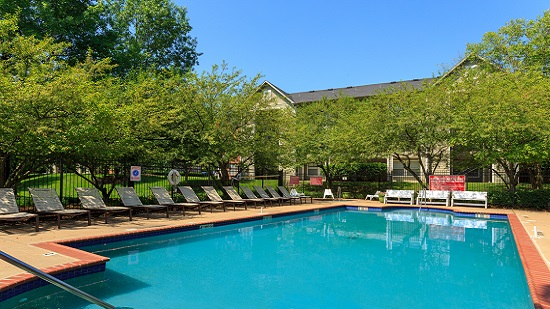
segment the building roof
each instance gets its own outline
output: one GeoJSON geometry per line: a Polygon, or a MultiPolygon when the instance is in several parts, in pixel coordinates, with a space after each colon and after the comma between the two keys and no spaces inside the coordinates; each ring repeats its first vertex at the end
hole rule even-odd
{"type": "Polygon", "coordinates": [[[300,92],[288,94],[294,104],[318,101],[324,98],[331,99],[335,99],[341,96],[348,96],[357,99],[363,98],[377,94],[388,88],[397,86],[404,83],[416,88],[420,88],[425,84],[433,80],[435,78],[425,78],[423,79],[415,79],[406,81],[394,82],[356,86],[351,86],[343,88],[337,88],[304,92],[300,92]]]}
{"type": "Polygon", "coordinates": [[[374,95],[378,94],[386,89],[397,86],[401,84],[406,84],[416,89],[420,88],[426,84],[434,82],[437,83],[446,78],[460,67],[467,67],[474,66],[478,63],[487,63],[487,60],[474,54],[469,54],[460,61],[452,68],[442,76],[429,78],[415,79],[396,82],[391,82],[358,86],[351,86],[343,88],[337,88],[322,90],[315,90],[303,92],[292,93],[288,93],[279,88],[268,81],[265,81],[260,88],[264,87],[268,85],[278,93],[280,97],[284,99],[288,103],[292,105],[303,103],[319,101],[324,98],[331,99],[336,99],[341,96],[347,96],[359,100],[374,95]]]}

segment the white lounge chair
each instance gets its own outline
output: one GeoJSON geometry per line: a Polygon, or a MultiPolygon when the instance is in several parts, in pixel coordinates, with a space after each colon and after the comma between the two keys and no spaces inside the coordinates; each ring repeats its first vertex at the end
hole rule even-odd
{"type": "Polygon", "coordinates": [[[372,201],[374,199],[378,200],[379,199],[379,195],[381,192],[382,191],[377,191],[373,194],[370,194],[366,195],[365,200],[370,200],[372,201]]]}

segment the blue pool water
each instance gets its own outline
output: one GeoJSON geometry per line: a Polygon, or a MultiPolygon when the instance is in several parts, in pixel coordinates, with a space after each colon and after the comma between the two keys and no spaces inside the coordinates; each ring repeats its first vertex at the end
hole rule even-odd
{"type": "MultiPolygon", "coordinates": [[[[533,308],[525,277],[508,222],[504,221],[456,217],[448,213],[420,212],[416,210],[400,210],[391,212],[330,211],[308,215],[265,220],[113,243],[83,248],[89,251],[112,258],[105,272],[68,280],[87,292],[115,305],[137,308],[512,308],[533,308]]],[[[0,303],[0,308],[96,308],[52,287],[43,287],[0,303]]]]}

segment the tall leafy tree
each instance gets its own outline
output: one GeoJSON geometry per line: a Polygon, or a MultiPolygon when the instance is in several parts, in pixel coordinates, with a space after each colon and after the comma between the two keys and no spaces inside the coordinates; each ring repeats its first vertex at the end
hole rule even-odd
{"type": "Polygon", "coordinates": [[[18,1],[0,0],[0,15],[9,14],[19,14],[19,33],[24,36],[34,36],[39,39],[50,37],[57,43],[68,43],[59,54],[72,65],[85,60],[89,53],[96,59],[110,58],[117,66],[113,72],[123,76],[134,70],[143,70],[173,68],[185,71],[190,70],[197,64],[200,53],[196,52],[196,39],[190,36],[191,27],[188,20],[186,8],[178,6],[169,0],[26,0],[18,1]]]}
{"type": "Polygon", "coordinates": [[[211,71],[200,74],[175,72],[159,74],[152,78],[142,74],[132,90],[132,108],[136,109],[133,128],[138,131],[140,140],[152,146],[154,152],[161,155],[167,160],[209,165],[213,169],[221,171],[221,182],[228,183],[230,179],[228,172],[230,164],[239,164],[242,169],[254,164],[257,157],[260,161],[280,164],[286,138],[284,133],[291,118],[288,110],[270,109],[269,100],[258,91],[258,76],[249,79],[238,70],[228,69],[226,64],[213,66],[211,71]]]}
{"type": "Polygon", "coordinates": [[[420,90],[411,88],[406,85],[401,85],[393,88],[372,98],[363,107],[369,109],[360,114],[369,116],[369,120],[364,122],[357,122],[362,129],[365,140],[359,144],[369,148],[375,153],[383,155],[389,155],[402,164],[405,170],[417,180],[422,186],[427,187],[429,178],[438,168],[447,167],[450,147],[452,142],[450,108],[448,97],[443,85],[434,86],[428,83],[420,90]],[[420,170],[416,169],[413,163],[419,162],[420,170]]]}
{"type": "Polygon", "coordinates": [[[57,156],[77,152],[90,138],[89,134],[80,132],[87,123],[88,116],[96,110],[94,97],[105,79],[98,77],[111,67],[105,62],[96,62],[89,58],[84,62],[71,67],[64,60],[57,57],[66,44],[54,43],[53,38],[38,39],[32,36],[28,37],[17,34],[16,18],[9,18],[0,21],[0,89],[0,116],[3,120],[0,126],[0,152],[1,186],[13,186],[33,172],[48,163],[57,156]]]}
{"type": "Polygon", "coordinates": [[[196,39],[190,36],[191,27],[188,20],[186,8],[178,6],[169,0],[106,0],[107,14],[107,22],[118,35],[112,55],[114,63],[118,64],[118,73],[126,73],[133,70],[176,68],[183,71],[191,70],[198,62],[199,53],[196,52],[196,39]]]}
{"type": "Polygon", "coordinates": [[[539,72],[525,72],[517,71],[512,73],[508,72],[479,73],[462,79],[454,85],[454,90],[449,92],[452,96],[453,106],[455,140],[469,149],[473,157],[480,165],[492,167],[494,173],[504,181],[510,192],[514,193],[518,184],[522,165],[544,162],[549,159],[550,122],[548,115],[550,108],[549,79],[545,77],[539,72]]]}
{"type": "Polygon", "coordinates": [[[18,14],[18,33],[24,36],[34,36],[39,39],[51,38],[57,43],[67,43],[60,54],[71,64],[84,61],[91,49],[93,57],[102,59],[112,56],[112,51],[117,38],[117,33],[109,27],[105,18],[105,12],[106,8],[102,1],[90,0],[22,0],[18,1],[0,0],[0,15],[7,14],[18,14]]]}
{"type": "Polygon", "coordinates": [[[481,42],[467,44],[467,52],[481,56],[493,63],[498,65],[502,68],[512,72],[520,70],[534,70],[542,72],[546,75],[550,74],[550,9],[541,16],[534,20],[530,20],[520,19],[512,20],[501,27],[495,32],[493,31],[485,33],[481,42]]]}
{"type": "Polygon", "coordinates": [[[227,68],[226,63],[219,66],[213,66],[212,71],[198,75],[191,81],[192,99],[187,109],[187,114],[194,122],[193,128],[196,133],[199,147],[194,150],[202,162],[213,165],[222,172],[221,182],[229,181],[228,169],[230,163],[238,160],[243,168],[254,163],[254,155],[261,152],[264,158],[269,151],[272,157],[278,156],[280,150],[276,148],[267,148],[268,144],[264,142],[266,134],[272,133],[271,138],[282,146],[287,145],[284,134],[276,134],[284,131],[276,128],[282,128],[289,122],[289,110],[283,109],[268,111],[271,107],[269,98],[265,97],[258,90],[259,75],[250,79],[243,75],[237,70],[227,68]],[[270,121],[262,117],[267,115],[271,117],[270,121]],[[268,129],[272,125],[276,129],[268,129]]]}
{"type": "Polygon", "coordinates": [[[354,152],[347,149],[344,145],[349,136],[349,132],[343,129],[357,110],[357,104],[352,98],[344,96],[340,96],[337,100],[332,100],[325,98],[319,101],[300,105],[296,110],[296,123],[293,135],[292,142],[296,149],[296,163],[299,165],[310,164],[314,164],[321,169],[326,178],[328,187],[332,188],[333,175],[335,171],[336,164],[341,163],[348,163],[355,159],[354,152]]]}
{"type": "MultiPolygon", "coordinates": [[[[550,9],[534,20],[530,20],[520,19],[512,20],[501,27],[495,32],[487,32],[483,37],[481,42],[468,44],[467,49],[468,51],[479,55],[498,65],[504,70],[508,72],[527,72],[532,71],[542,73],[547,79],[550,74],[550,9]]],[[[542,184],[541,167],[543,162],[531,162],[529,170],[531,175],[531,181],[534,188],[541,188],[542,184]]],[[[521,78],[531,79],[529,73],[521,78]]],[[[529,106],[530,102],[526,101],[521,104],[529,106]]],[[[514,168],[509,168],[510,173],[514,168]]],[[[544,157],[544,152],[540,154],[544,157]]],[[[515,181],[510,178],[512,183],[515,181]]],[[[511,174],[506,177],[512,177],[511,174]]],[[[542,83],[546,82],[541,80],[542,83]]]]}

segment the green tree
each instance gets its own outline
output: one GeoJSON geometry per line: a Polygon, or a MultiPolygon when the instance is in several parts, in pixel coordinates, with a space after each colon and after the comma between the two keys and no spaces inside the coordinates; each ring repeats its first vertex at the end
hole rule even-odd
{"type": "Polygon", "coordinates": [[[52,38],[38,39],[34,37],[27,37],[17,34],[16,18],[11,17],[0,21],[0,56],[9,55],[0,59],[0,116],[4,120],[0,125],[0,186],[14,186],[31,173],[51,162],[59,156],[69,156],[73,153],[84,153],[106,149],[97,143],[93,146],[86,146],[93,140],[102,141],[103,137],[92,134],[94,129],[102,128],[88,125],[95,114],[112,110],[100,106],[97,97],[103,95],[105,90],[109,88],[103,75],[112,67],[104,61],[95,62],[89,56],[85,62],[70,66],[63,60],[56,57],[67,44],[55,43],[52,38]]]}
{"type": "Polygon", "coordinates": [[[19,33],[24,36],[34,36],[38,39],[52,38],[57,43],[68,43],[59,54],[72,65],[85,60],[89,52],[96,59],[109,59],[118,66],[112,71],[122,76],[134,70],[176,68],[183,71],[190,70],[197,64],[200,53],[196,53],[196,39],[190,36],[191,27],[188,20],[186,8],[178,6],[169,0],[24,0],[18,1],[0,0],[0,16],[7,14],[18,14],[19,33]]]}
{"type": "Polygon", "coordinates": [[[106,19],[110,27],[118,34],[112,53],[113,62],[118,65],[117,72],[124,74],[134,70],[175,68],[184,71],[191,70],[197,64],[200,53],[196,52],[196,39],[188,35],[192,29],[189,23],[186,8],[178,6],[169,0],[106,0],[107,14],[106,19]]]}
{"type": "Polygon", "coordinates": [[[514,193],[519,182],[519,175],[522,165],[539,164],[548,160],[549,156],[550,124],[548,114],[550,108],[549,79],[545,77],[539,72],[525,72],[517,71],[512,73],[506,72],[484,73],[472,74],[462,79],[454,85],[455,89],[449,92],[452,96],[453,106],[455,141],[469,149],[473,158],[482,166],[492,166],[493,172],[504,181],[510,192],[514,193]]]}
{"type": "Polygon", "coordinates": [[[283,160],[282,156],[286,137],[284,133],[291,118],[288,110],[270,108],[269,101],[258,90],[258,75],[250,79],[242,75],[240,71],[228,69],[226,63],[219,66],[213,66],[212,70],[199,75],[191,72],[164,72],[152,78],[145,74],[136,82],[131,91],[133,113],[136,117],[133,126],[138,133],[139,139],[150,146],[156,154],[161,154],[165,160],[184,162],[191,164],[208,164],[212,169],[221,171],[221,182],[227,184],[230,179],[228,172],[230,164],[239,164],[242,170],[255,163],[255,157],[261,162],[274,163],[283,160]]]}
{"type": "Polygon", "coordinates": [[[356,158],[354,152],[347,149],[346,145],[350,135],[343,127],[348,125],[351,117],[357,110],[357,104],[352,98],[344,96],[339,96],[337,100],[332,100],[325,98],[319,101],[300,105],[296,109],[296,124],[292,138],[292,142],[296,149],[296,165],[314,164],[321,169],[326,178],[327,186],[331,189],[333,180],[333,176],[338,163],[346,163],[351,162],[356,158]]]}
{"type": "MultiPolygon", "coordinates": [[[[487,32],[483,37],[481,42],[468,44],[467,50],[483,57],[508,72],[526,72],[533,71],[541,73],[548,78],[550,71],[550,11],[545,11],[543,15],[533,20],[518,19],[512,20],[500,28],[495,32],[487,32]]],[[[528,164],[531,177],[531,182],[534,188],[542,188],[541,166],[542,162],[532,162],[528,164]]],[[[520,78],[532,79],[527,75],[520,78]]],[[[529,101],[522,104],[529,105],[529,101]]],[[[508,169],[513,171],[513,166],[508,169]]],[[[544,157],[544,153],[541,153],[541,157],[544,157]]],[[[505,177],[513,177],[509,175],[505,177]]]]}
{"type": "Polygon", "coordinates": [[[52,38],[57,43],[71,43],[63,48],[63,57],[72,65],[85,60],[91,49],[94,58],[104,59],[111,56],[114,45],[117,39],[117,34],[107,24],[105,17],[105,7],[102,1],[88,0],[46,0],[42,1],[32,0],[21,0],[17,1],[7,0],[0,0],[0,15],[9,14],[15,14],[19,15],[18,24],[19,34],[23,36],[33,36],[39,39],[52,38]]]}
{"type": "Polygon", "coordinates": [[[364,106],[365,110],[357,115],[369,115],[368,121],[356,122],[362,129],[364,140],[358,144],[380,155],[392,156],[394,160],[401,162],[405,170],[417,180],[423,187],[427,187],[429,178],[438,168],[447,167],[449,152],[452,145],[451,120],[449,100],[443,85],[425,84],[421,90],[412,88],[404,84],[372,97],[364,106]],[[412,165],[418,161],[420,167],[419,171],[412,165]]]}
{"type": "Polygon", "coordinates": [[[139,143],[139,137],[133,129],[131,123],[135,117],[133,109],[128,108],[128,96],[126,84],[122,84],[119,79],[106,76],[102,76],[81,93],[88,105],[85,116],[76,124],[66,131],[67,138],[70,142],[66,151],[62,155],[65,163],[66,169],[78,175],[102,192],[104,198],[108,198],[114,189],[117,182],[121,180],[126,172],[124,162],[130,158],[142,159],[146,146],[139,143]]]}
{"type": "Polygon", "coordinates": [[[550,71],[550,11],[545,11],[543,15],[534,20],[530,20],[520,19],[512,20],[500,28],[495,32],[491,31],[484,34],[481,42],[467,44],[467,52],[475,54],[480,56],[508,71],[513,72],[519,70],[533,70],[540,71],[548,75],[550,71]]]}

